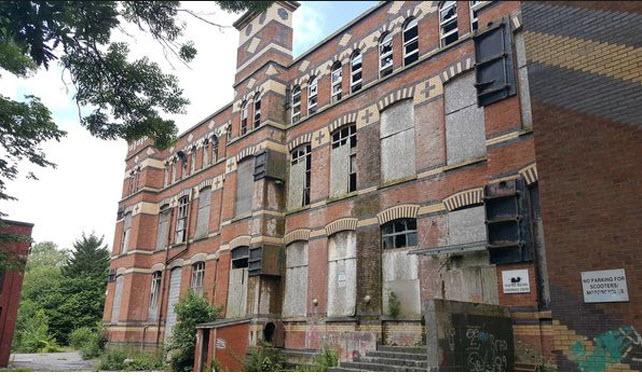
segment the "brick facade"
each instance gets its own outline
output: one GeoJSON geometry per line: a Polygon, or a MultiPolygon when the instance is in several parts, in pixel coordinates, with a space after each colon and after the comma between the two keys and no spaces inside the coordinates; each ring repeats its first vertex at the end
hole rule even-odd
{"type": "MultiPolygon", "coordinates": [[[[12,346],[12,342],[20,299],[21,290],[23,281],[23,273],[15,270],[0,270],[0,367],[5,367],[8,365],[12,346]]],[[[26,263],[27,257],[30,251],[31,242],[27,240],[17,242],[3,243],[2,248],[3,253],[8,253],[10,261],[16,260],[26,263]]],[[[1,220],[4,225],[2,233],[21,236],[26,238],[30,238],[34,224],[5,220],[1,220]]]]}
{"type": "MultiPolygon", "coordinates": [[[[278,1],[264,15],[246,14],[234,25],[240,32],[234,100],[181,135],[174,147],[159,152],[148,139],[131,143],[126,156],[127,170],[116,230],[105,314],[111,343],[156,345],[164,339],[168,312],[176,297],[190,290],[193,263],[205,260],[203,296],[243,323],[226,319],[199,330],[199,367],[206,365],[215,353],[213,336],[244,330],[237,338],[251,346],[263,338],[265,324],[276,321],[286,349],[317,349],[329,343],[347,360],[381,344],[422,345],[425,328],[421,316],[424,302],[433,298],[504,304],[513,310],[516,347],[552,361],[553,333],[559,325],[548,308],[558,289],[553,280],[549,289],[546,272],[558,273],[563,267],[550,259],[549,229],[541,233],[542,221],[555,217],[538,207],[540,156],[536,128],[544,117],[538,93],[530,90],[529,84],[541,80],[526,48],[542,38],[527,31],[520,2],[481,2],[475,6],[479,29],[472,32],[470,3],[461,0],[456,3],[457,38],[445,47],[440,44],[440,2],[382,2],[300,56],[292,59],[292,15],[299,3],[278,1]],[[484,188],[507,183],[524,183],[528,207],[530,259],[493,264],[487,247],[484,188]],[[475,83],[478,36],[490,33],[499,26],[509,35],[508,57],[517,78],[508,96],[479,108],[475,83]],[[343,193],[330,188],[349,171],[336,157],[340,130],[354,126],[357,147],[350,141],[356,175],[356,190],[343,193]],[[503,293],[502,272],[517,269],[528,269],[530,292],[515,294],[503,293]],[[417,20],[418,60],[404,65],[404,30],[411,19],[417,20]],[[211,187],[208,229],[205,237],[195,237],[201,189],[211,187]],[[388,32],[392,35],[392,73],[380,76],[380,43],[388,32]],[[305,315],[283,317],[283,300],[286,294],[305,300],[305,315]],[[159,271],[162,277],[157,297],[159,314],[149,316],[152,273],[159,271]],[[351,92],[352,59],[359,53],[362,61],[362,89],[351,92]],[[341,100],[331,100],[331,67],[341,62],[341,100]],[[300,88],[300,120],[292,120],[295,89],[300,88]],[[310,82],[317,78],[316,110],[310,113],[310,82]],[[248,181],[237,169],[253,159],[253,179],[248,181]],[[396,238],[398,220],[417,230],[396,238]],[[402,301],[398,315],[391,316],[391,293],[402,301]],[[251,202],[251,211],[236,216],[237,202],[251,202]],[[189,200],[186,220],[180,221],[180,201],[189,200]],[[304,248],[295,256],[284,248],[293,242],[304,248]],[[306,272],[304,284],[291,285],[298,277],[297,267],[306,272]],[[186,240],[176,242],[176,231],[186,225],[186,240]],[[247,104],[247,133],[242,134],[243,112],[247,104]],[[255,123],[255,105],[260,96],[260,121],[255,123]],[[180,281],[169,275],[174,268],[182,268],[180,281]],[[121,305],[119,315],[112,319],[113,303],[121,305]],[[162,214],[169,220],[166,230],[159,227],[162,214]],[[340,317],[327,316],[339,303],[340,317]],[[356,291],[345,292],[346,284],[356,284],[356,291]],[[123,276],[121,291],[117,292],[117,277],[123,276]]],[[[624,138],[635,133],[618,126],[624,138]]],[[[536,58],[548,62],[553,59],[542,53],[536,58]]],[[[542,190],[542,201],[555,190],[542,190]]],[[[569,141],[551,138],[557,145],[569,141]]],[[[553,154],[543,159],[551,165],[553,154]]],[[[554,176],[552,165],[546,175],[554,176]]]]}

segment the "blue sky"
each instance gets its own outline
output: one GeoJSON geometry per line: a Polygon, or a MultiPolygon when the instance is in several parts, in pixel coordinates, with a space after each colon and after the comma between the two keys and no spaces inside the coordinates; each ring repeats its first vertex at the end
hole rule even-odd
{"type": "MultiPolygon", "coordinates": [[[[104,235],[106,244],[112,246],[118,201],[120,201],[125,167],[124,159],[127,147],[123,140],[105,141],[91,136],[79,123],[77,107],[72,97],[74,90],[60,68],[53,65],[49,70],[40,70],[29,78],[18,78],[0,70],[0,94],[19,100],[26,94],[39,96],[52,113],[53,119],[69,135],[58,142],[48,142],[42,146],[48,159],[58,164],[56,169],[35,167],[26,163],[20,164],[21,176],[7,185],[7,192],[19,198],[16,202],[0,201],[0,210],[7,213],[9,219],[35,223],[33,236],[36,241],[52,241],[62,247],[71,247],[74,240],[80,237],[83,232],[104,235]],[[35,181],[24,177],[31,169],[40,180],[35,181]]],[[[190,103],[186,108],[186,113],[170,116],[176,123],[179,131],[184,131],[232,100],[238,41],[238,32],[232,27],[219,30],[190,17],[186,17],[186,39],[194,41],[199,51],[189,68],[176,62],[168,63],[157,43],[134,28],[128,30],[128,35],[115,33],[114,40],[129,42],[132,48],[130,60],[145,56],[158,63],[165,72],[176,75],[190,103]]],[[[378,2],[312,2],[304,1],[294,15],[294,57],[299,55],[352,20],[378,2]]],[[[185,7],[223,25],[231,25],[239,16],[217,10],[212,2],[184,2],[185,7]]]]}
{"type": "Polygon", "coordinates": [[[301,1],[301,7],[295,12],[294,19],[294,34],[293,55],[296,57],[340,28],[351,21],[360,14],[378,3],[378,1],[347,1],[343,2],[333,1],[301,1]]]}

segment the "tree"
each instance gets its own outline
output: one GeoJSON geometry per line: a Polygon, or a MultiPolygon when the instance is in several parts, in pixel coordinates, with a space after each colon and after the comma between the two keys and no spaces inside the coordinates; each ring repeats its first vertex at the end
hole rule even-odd
{"type": "Polygon", "coordinates": [[[40,242],[33,246],[29,255],[27,265],[27,270],[31,270],[38,267],[54,267],[61,268],[66,263],[69,258],[69,251],[65,249],[59,249],[55,243],[51,242],[40,242]]]}
{"type": "Polygon", "coordinates": [[[171,352],[170,364],[174,371],[192,371],[193,367],[195,350],[196,324],[212,321],[218,317],[221,311],[221,307],[213,307],[207,300],[190,290],[186,296],[175,305],[175,310],[178,321],[173,330],[168,348],[171,352]]]}
{"type": "MultiPolygon", "coordinates": [[[[183,41],[184,25],[177,20],[178,13],[187,13],[202,21],[213,24],[200,16],[180,7],[180,1],[17,1],[0,1],[0,68],[23,78],[39,69],[46,69],[58,62],[69,75],[76,92],[74,97],[79,109],[80,123],[98,138],[107,139],[123,138],[130,141],[145,137],[153,138],[158,147],[165,148],[175,140],[176,128],[173,120],[162,117],[162,113],[176,114],[184,111],[184,107],[188,102],[183,96],[175,76],[163,73],[157,64],[146,58],[128,61],[129,47],[127,43],[112,41],[112,31],[122,29],[124,24],[132,24],[154,37],[166,54],[188,64],[196,55],[197,50],[192,41],[183,41]]],[[[39,144],[51,140],[59,141],[66,133],[58,128],[46,106],[36,97],[27,95],[23,101],[12,100],[0,94],[0,143],[5,150],[0,156],[0,199],[16,199],[6,193],[6,181],[14,179],[18,174],[18,161],[25,160],[42,167],[56,167],[47,159],[39,144]]],[[[214,1],[226,12],[250,11],[259,12],[266,10],[272,2],[214,1]]]]}
{"type": "Polygon", "coordinates": [[[74,250],[62,270],[63,275],[69,278],[81,278],[88,277],[101,280],[106,283],[106,278],[109,265],[109,250],[107,246],[102,244],[104,237],[99,238],[92,233],[88,238],[83,232],[81,239],[74,242],[74,250]]]}

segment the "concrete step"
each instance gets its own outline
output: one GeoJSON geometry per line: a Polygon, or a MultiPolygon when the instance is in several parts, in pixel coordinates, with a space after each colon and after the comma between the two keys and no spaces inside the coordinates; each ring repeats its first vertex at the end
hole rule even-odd
{"type": "Polygon", "coordinates": [[[338,368],[345,369],[356,369],[365,371],[378,372],[425,372],[427,369],[422,368],[391,365],[375,363],[361,362],[341,362],[338,368]]]}
{"type": "Polygon", "coordinates": [[[374,357],[370,356],[366,356],[359,358],[356,362],[370,363],[390,365],[394,366],[409,367],[421,369],[426,370],[428,365],[425,355],[423,358],[425,360],[412,360],[393,358],[374,357]]]}
{"type": "Polygon", "coordinates": [[[426,346],[396,346],[378,345],[376,351],[397,352],[411,353],[422,354],[426,354],[427,350],[426,346]]]}
{"type": "Polygon", "coordinates": [[[356,369],[352,369],[340,367],[330,367],[332,368],[328,368],[328,372],[367,372],[367,371],[356,369]]]}
{"type": "Polygon", "coordinates": [[[412,353],[389,351],[371,351],[366,353],[366,357],[383,358],[399,359],[410,360],[418,360],[416,361],[426,360],[427,353],[425,352],[421,354],[416,353],[412,353]]]}

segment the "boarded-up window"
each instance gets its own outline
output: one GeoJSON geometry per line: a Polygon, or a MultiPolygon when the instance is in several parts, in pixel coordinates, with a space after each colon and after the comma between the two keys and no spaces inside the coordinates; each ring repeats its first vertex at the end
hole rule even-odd
{"type": "Polygon", "coordinates": [[[254,161],[253,156],[249,159],[246,159],[238,163],[237,172],[236,194],[235,215],[237,217],[250,213],[252,209],[253,188],[254,184],[253,174],[254,166],[254,161]]]}
{"type": "Polygon", "coordinates": [[[415,174],[415,147],[414,124],[414,108],[412,99],[407,99],[399,102],[385,109],[381,115],[381,127],[380,131],[381,145],[381,174],[384,182],[392,181],[411,176],[415,174]]]}
{"type": "Polygon", "coordinates": [[[343,195],[349,192],[356,191],[357,172],[356,167],[356,152],[357,144],[356,125],[351,125],[342,128],[334,133],[332,137],[330,196],[333,197],[343,195]]]}
{"type": "Polygon", "coordinates": [[[170,273],[170,284],[168,296],[167,312],[167,316],[165,334],[165,338],[170,337],[172,332],[173,326],[176,324],[177,318],[175,310],[175,305],[178,303],[180,295],[181,280],[182,274],[182,268],[178,267],[172,269],[170,273]]]}
{"type": "Polygon", "coordinates": [[[210,212],[211,194],[211,187],[207,187],[200,190],[199,201],[199,207],[197,216],[196,235],[195,233],[196,238],[203,237],[207,235],[208,231],[210,212]]]}
{"type": "Polygon", "coordinates": [[[157,233],[156,248],[158,250],[166,248],[169,222],[169,209],[167,205],[160,209],[158,225],[157,233]]]}
{"type": "Polygon", "coordinates": [[[449,234],[448,245],[455,245],[479,242],[486,242],[485,210],[483,206],[479,206],[448,212],[449,234]]]}
{"type": "Polygon", "coordinates": [[[123,274],[116,277],[116,281],[115,288],[112,306],[111,323],[117,323],[120,319],[121,298],[122,294],[124,278],[123,274]]]}
{"type": "Polygon", "coordinates": [[[331,235],[328,240],[328,317],[342,317],[355,315],[356,295],[356,233],[353,231],[344,231],[331,235]]]}
{"type": "Polygon", "coordinates": [[[129,249],[130,232],[131,230],[132,215],[131,213],[127,213],[124,219],[123,232],[121,246],[121,254],[126,254],[129,249]]]}
{"type": "Polygon", "coordinates": [[[418,272],[418,255],[409,255],[407,250],[387,250],[382,253],[383,269],[383,296],[384,314],[391,315],[390,306],[390,298],[393,293],[400,302],[399,316],[414,318],[419,316],[421,311],[420,302],[418,272]]]}
{"type": "Polygon", "coordinates": [[[158,316],[158,304],[160,292],[162,273],[159,271],[153,273],[151,281],[150,292],[150,297],[148,319],[151,320],[156,320],[158,316]]]}
{"type": "Polygon", "coordinates": [[[230,273],[230,277],[228,289],[228,297],[226,315],[227,318],[232,318],[245,317],[246,312],[248,273],[249,247],[245,246],[243,247],[239,247],[232,250],[232,263],[230,273]]]}
{"type": "Polygon", "coordinates": [[[294,316],[306,316],[307,289],[308,267],[308,243],[304,241],[299,241],[288,245],[286,249],[286,265],[285,294],[283,308],[283,316],[289,317],[294,316]]]}
{"type": "Polygon", "coordinates": [[[446,134],[447,150],[447,161],[449,165],[456,164],[484,156],[486,152],[485,138],[484,109],[477,106],[476,90],[474,85],[475,81],[475,73],[471,71],[455,78],[445,85],[446,134]]]}
{"type": "Polygon", "coordinates": [[[288,205],[289,208],[296,208],[310,204],[311,161],[311,148],[310,144],[305,144],[294,149],[291,153],[291,161],[289,182],[288,205]]]}

